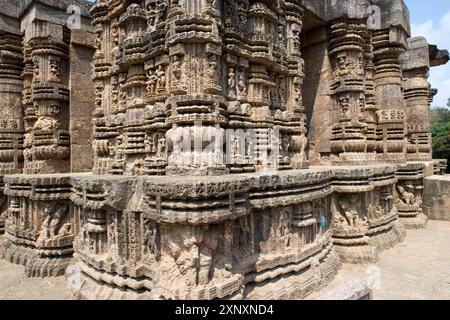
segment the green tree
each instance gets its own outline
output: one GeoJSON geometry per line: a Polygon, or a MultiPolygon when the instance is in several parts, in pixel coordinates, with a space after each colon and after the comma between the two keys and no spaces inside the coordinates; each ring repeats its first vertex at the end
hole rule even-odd
{"type": "MultiPolygon", "coordinates": [[[[430,112],[430,116],[431,128],[433,140],[433,158],[438,159],[447,159],[450,166],[450,109],[444,108],[433,108],[430,112]]],[[[447,106],[450,107],[450,98],[447,106]]]]}

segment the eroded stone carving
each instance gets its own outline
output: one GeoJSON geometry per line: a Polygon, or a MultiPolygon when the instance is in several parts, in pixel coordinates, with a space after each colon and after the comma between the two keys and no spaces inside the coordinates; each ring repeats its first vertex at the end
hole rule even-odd
{"type": "MultiPolygon", "coordinates": [[[[367,23],[367,16],[350,14],[354,3],[338,11],[332,6],[313,6],[309,1],[187,0],[150,0],[134,1],[99,0],[90,8],[94,34],[92,118],[93,174],[60,175],[73,169],[76,159],[73,126],[78,115],[68,112],[80,103],[70,86],[76,83],[73,44],[78,34],[50,21],[33,20],[24,35],[0,32],[1,63],[14,71],[8,74],[0,69],[0,95],[5,103],[5,114],[0,114],[0,174],[26,173],[5,177],[5,201],[0,196],[0,230],[5,223],[6,235],[0,251],[8,261],[24,264],[28,276],[61,275],[71,263],[78,281],[73,290],[77,297],[89,299],[300,299],[328,283],[337,272],[341,262],[374,263],[379,252],[403,241],[406,227],[425,227],[422,211],[422,180],[428,171],[440,171],[443,164],[430,162],[429,128],[424,116],[432,93],[427,82],[428,65],[443,63],[444,54],[433,54],[424,42],[408,39],[407,17],[395,16],[400,0],[383,1],[383,22],[376,28],[367,23]],[[3,78],[10,79],[9,86],[3,85],[3,78]]],[[[357,8],[366,8],[374,1],[361,1],[357,8]]]]}

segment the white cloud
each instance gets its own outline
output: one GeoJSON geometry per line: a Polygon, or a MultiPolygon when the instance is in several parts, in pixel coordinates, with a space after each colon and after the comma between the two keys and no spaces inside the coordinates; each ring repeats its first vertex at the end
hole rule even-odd
{"type": "MultiPolygon", "coordinates": [[[[439,49],[450,49],[450,11],[448,11],[437,24],[432,19],[419,24],[413,23],[411,24],[412,32],[412,36],[424,36],[430,44],[437,44],[439,49]]],[[[438,67],[432,68],[430,72],[430,78],[429,80],[433,88],[437,88],[439,91],[433,102],[433,106],[446,106],[447,101],[450,97],[450,61],[447,65],[438,67]]]]}

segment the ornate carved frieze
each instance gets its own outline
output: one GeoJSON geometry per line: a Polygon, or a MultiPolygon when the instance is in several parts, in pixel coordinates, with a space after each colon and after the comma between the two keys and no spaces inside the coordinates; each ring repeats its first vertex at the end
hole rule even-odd
{"type": "Polygon", "coordinates": [[[334,170],[334,180],[333,184],[335,192],[333,199],[333,242],[337,252],[342,260],[351,263],[360,263],[375,262],[378,257],[378,253],[393,246],[404,239],[405,231],[403,226],[398,219],[399,214],[394,202],[394,190],[397,180],[395,175],[397,167],[391,166],[378,165],[362,167],[345,167],[334,170]]]}
{"type": "Polygon", "coordinates": [[[73,179],[74,191],[73,200],[80,227],[75,243],[77,264],[74,269],[82,284],[76,291],[78,296],[86,298],[153,298],[180,299],[249,298],[254,299],[299,298],[326,283],[340,266],[331,244],[330,180],[331,172],[327,170],[275,174],[209,178],[171,178],[81,177],[73,179]],[[292,289],[279,290],[280,278],[290,279],[292,289]],[[100,279],[107,295],[96,293],[100,279]],[[260,284],[269,282],[270,286],[261,291],[260,284]]]}
{"type": "Polygon", "coordinates": [[[6,186],[4,192],[8,197],[9,204],[5,226],[5,238],[3,244],[3,258],[10,262],[24,265],[26,275],[30,277],[43,277],[63,275],[72,258],[73,252],[72,242],[74,238],[77,221],[74,220],[72,204],[69,199],[71,192],[70,179],[66,176],[44,175],[38,176],[19,175],[5,177],[6,186]]]}
{"type": "Polygon", "coordinates": [[[423,188],[423,181],[425,174],[426,167],[424,163],[418,162],[410,162],[405,166],[401,166],[397,172],[398,182],[395,191],[395,205],[399,213],[400,219],[406,227],[410,229],[425,228],[427,223],[428,218],[423,213],[422,204],[423,188]]]}
{"type": "Polygon", "coordinates": [[[21,172],[23,165],[23,135],[24,131],[23,120],[23,112],[21,98],[23,86],[22,78],[23,66],[23,56],[20,36],[4,32],[0,28],[0,100],[2,104],[2,112],[0,116],[0,174],[12,174],[21,172]]]}

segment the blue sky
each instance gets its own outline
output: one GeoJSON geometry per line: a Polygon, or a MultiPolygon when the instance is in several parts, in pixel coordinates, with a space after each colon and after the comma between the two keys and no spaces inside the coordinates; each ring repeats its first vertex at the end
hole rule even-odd
{"type": "MultiPolygon", "coordinates": [[[[426,37],[429,43],[438,45],[439,49],[450,49],[450,0],[404,0],[410,11],[411,18],[412,36],[422,36],[426,37]]],[[[430,73],[430,81],[433,87],[439,89],[439,94],[434,98],[433,106],[446,106],[448,98],[450,98],[450,61],[447,65],[433,68],[430,73]]]]}

